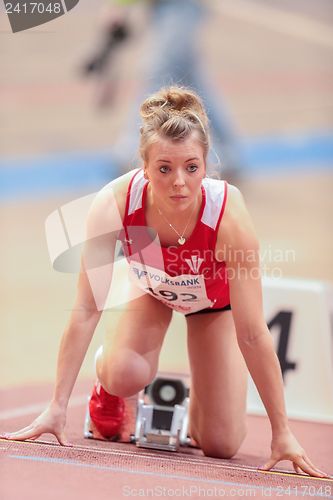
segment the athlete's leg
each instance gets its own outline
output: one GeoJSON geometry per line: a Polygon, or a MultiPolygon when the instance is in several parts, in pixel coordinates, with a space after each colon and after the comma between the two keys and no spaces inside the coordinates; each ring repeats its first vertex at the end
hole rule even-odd
{"type": "Polygon", "coordinates": [[[190,423],[191,435],[198,443],[206,455],[223,458],[230,458],[236,453],[246,434],[246,425],[245,421],[246,411],[247,373],[246,365],[238,345],[231,311],[224,311],[191,316],[187,318],[188,332],[188,348],[191,370],[190,415],[190,423]]]}
{"type": "Polygon", "coordinates": [[[135,394],[151,382],[157,372],[159,354],[161,349],[164,337],[172,317],[172,310],[151,296],[147,294],[128,303],[118,322],[115,326],[116,332],[112,343],[106,341],[103,346],[103,350],[97,360],[96,367],[98,379],[106,391],[117,396],[128,397],[135,394]]]}

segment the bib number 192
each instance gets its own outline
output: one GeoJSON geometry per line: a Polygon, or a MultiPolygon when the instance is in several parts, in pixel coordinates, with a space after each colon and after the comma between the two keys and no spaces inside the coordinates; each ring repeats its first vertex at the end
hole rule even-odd
{"type": "Polygon", "coordinates": [[[191,293],[181,293],[178,295],[174,292],[167,290],[159,290],[157,294],[153,289],[149,287],[149,288],[146,289],[151,293],[157,297],[160,296],[165,299],[171,301],[181,300],[183,302],[192,302],[197,300],[197,296],[191,293]]]}

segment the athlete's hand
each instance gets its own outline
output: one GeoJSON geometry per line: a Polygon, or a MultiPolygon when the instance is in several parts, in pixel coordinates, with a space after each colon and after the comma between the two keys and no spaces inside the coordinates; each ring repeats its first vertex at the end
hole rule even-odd
{"type": "Polygon", "coordinates": [[[47,433],[53,434],[61,445],[66,446],[72,446],[68,441],[65,435],[64,431],[66,420],[66,410],[51,402],[47,409],[39,415],[30,425],[15,432],[7,433],[0,433],[0,437],[6,439],[23,441],[28,439],[33,440],[38,439],[42,434],[47,433]]]}
{"type": "Polygon", "coordinates": [[[303,472],[311,476],[325,478],[329,478],[330,476],[319,469],[311,462],[307,455],[290,430],[273,436],[271,447],[272,452],[269,461],[258,469],[268,471],[280,461],[285,460],[290,460],[293,464],[294,469],[296,473],[301,474],[303,472]]]}

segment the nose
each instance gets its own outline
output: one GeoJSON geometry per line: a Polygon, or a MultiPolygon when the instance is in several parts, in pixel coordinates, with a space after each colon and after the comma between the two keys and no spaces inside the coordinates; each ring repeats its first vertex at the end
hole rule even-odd
{"type": "Polygon", "coordinates": [[[177,170],[179,171],[176,171],[173,184],[175,188],[182,187],[185,185],[185,178],[183,173],[181,170],[177,170]]]}

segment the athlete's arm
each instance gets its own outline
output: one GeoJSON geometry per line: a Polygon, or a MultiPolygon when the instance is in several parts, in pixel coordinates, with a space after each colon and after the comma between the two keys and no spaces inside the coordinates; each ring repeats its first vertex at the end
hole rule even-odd
{"type": "Polygon", "coordinates": [[[305,472],[311,475],[320,476],[324,474],[312,464],[290,431],[285,407],[283,381],[279,362],[275,352],[271,336],[263,314],[262,293],[260,270],[259,245],[252,222],[241,194],[237,188],[229,186],[228,200],[225,212],[219,232],[217,245],[220,251],[227,250],[225,254],[230,290],[230,299],[237,335],[238,343],[250,373],[254,381],[267,412],[272,427],[272,455],[270,461],[266,464],[266,468],[271,468],[279,461],[285,459],[292,460],[295,467],[299,467],[305,472]]]}
{"type": "Polygon", "coordinates": [[[129,174],[126,174],[101,191],[97,196],[88,215],[87,228],[87,238],[81,260],[81,268],[75,302],[68,324],[63,334],[58,355],[56,380],[53,397],[49,405],[44,412],[28,426],[16,432],[3,435],[4,438],[18,440],[35,439],[45,432],[52,433],[56,436],[60,444],[69,444],[64,434],[67,406],[75,382],[87,350],[105,305],[112,278],[113,259],[117,233],[122,229],[121,225],[125,203],[129,174]]]}
{"type": "Polygon", "coordinates": [[[68,401],[88,347],[106,304],[111,284],[115,249],[118,234],[122,227],[122,221],[124,212],[129,175],[127,174],[108,185],[98,193],[89,213],[87,223],[87,237],[82,256],[81,265],[81,270],[79,278],[76,298],[69,322],[62,338],[58,358],[56,382],[53,401],[63,408],[67,407],[68,401]]]}
{"type": "Polygon", "coordinates": [[[278,360],[273,347],[273,342],[265,321],[263,312],[259,254],[259,246],[252,222],[246,208],[240,192],[233,186],[229,186],[228,199],[224,216],[219,233],[218,242],[222,240],[228,250],[225,254],[230,291],[230,299],[239,345],[265,405],[274,431],[282,430],[288,426],[284,402],[282,378],[278,360]]]}

